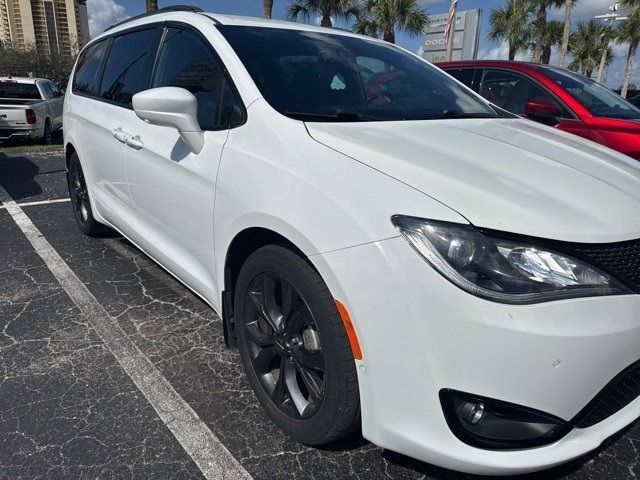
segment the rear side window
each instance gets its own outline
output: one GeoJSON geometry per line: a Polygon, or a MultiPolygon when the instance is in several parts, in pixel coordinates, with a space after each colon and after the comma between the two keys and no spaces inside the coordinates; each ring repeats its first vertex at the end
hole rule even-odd
{"type": "Polygon", "coordinates": [[[475,73],[474,69],[467,68],[465,69],[448,69],[444,71],[468,87],[473,89],[473,84],[475,73]]]}
{"type": "Polygon", "coordinates": [[[54,97],[54,93],[49,82],[43,82],[41,85],[43,90],[48,98],[50,99],[54,97]]]}
{"type": "Polygon", "coordinates": [[[96,93],[98,88],[100,66],[106,50],[107,45],[107,41],[101,41],[86,48],[81,54],[77,64],[73,82],[73,91],[92,95],[96,93]]]}
{"type": "MultiPolygon", "coordinates": [[[[223,102],[224,76],[221,66],[209,47],[196,35],[189,31],[178,28],[171,27],[167,29],[160,48],[153,87],[160,87],[171,86],[184,88],[190,92],[196,97],[198,104],[198,119],[202,130],[212,130],[222,127],[220,117],[223,102]]],[[[229,91],[224,101],[227,110],[225,115],[229,115],[230,104],[234,102],[229,91]]]]}
{"type": "Polygon", "coordinates": [[[148,73],[155,54],[154,48],[158,32],[156,28],[145,30],[135,31],[114,38],[105,66],[100,89],[100,97],[125,106],[131,106],[132,96],[147,88],[148,82],[148,73]]]}

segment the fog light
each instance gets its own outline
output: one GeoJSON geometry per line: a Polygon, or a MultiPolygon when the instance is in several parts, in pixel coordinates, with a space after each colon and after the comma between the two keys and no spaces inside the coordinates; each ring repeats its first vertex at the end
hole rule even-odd
{"type": "Polygon", "coordinates": [[[458,416],[469,425],[474,425],[478,423],[481,419],[484,412],[484,404],[481,402],[470,402],[464,401],[461,405],[458,410],[458,416]]]}
{"type": "Polygon", "coordinates": [[[440,393],[440,398],[447,423],[454,434],[462,441],[473,446],[486,449],[519,449],[540,446],[554,442],[563,436],[570,430],[570,426],[562,420],[549,414],[521,406],[498,400],[486,398],[452,390],[444,389],[440,393]]]}

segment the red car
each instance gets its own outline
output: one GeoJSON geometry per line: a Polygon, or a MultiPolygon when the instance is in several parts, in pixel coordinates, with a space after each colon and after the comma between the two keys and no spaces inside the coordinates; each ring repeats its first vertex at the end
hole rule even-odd
{"type": "Polygon", "coordinates": [[[640,110],[615,93],[596,82],[574,72],[546,65],[509,61],[456,61],[436,64],[442,69],[496,105],[514,113],[592,140],[640,160],[640,110]]]}

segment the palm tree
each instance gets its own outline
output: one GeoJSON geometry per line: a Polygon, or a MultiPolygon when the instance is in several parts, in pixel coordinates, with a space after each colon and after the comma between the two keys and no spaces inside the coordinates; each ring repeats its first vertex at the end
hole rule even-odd
{"type": "Polygon", "coordinates": [[[271,19],[272,18],[273,0],[263,0],[263,17],[267,19],[271,19]]]}
{"type": "Polygon", "coordinates": [[[554,20],[546,22],[542,37],[542,50],[541,63],[545,64],[549,64],[552,51],[552,48],[560,45],[564,27],[562,22],[554,20]]]}
{"type": "Polygon", "coordinates": [[[507,42],[509,49],[509,60],[514,60],[517,52],[528,49],[531,34],[530,27],[530,22],[533,12],[532,4],[527,0],[507,0],[503,6],[493,9],[490,13],[489,21],[490,25],[489,38],[494,41],[499,41],[503,40],[507,42]]]}
{"type": "Polygon", "coordinates": [[[543,51],[542,41],[547,20],[547,8],[556,6],[560,6],[563,2],[563,0],[530,0],[535,9],[537,7],[537,17],[534,23],[535,31],[535,37],[534,60],[535,63],[540,63],[542,58],[542,49],[543,51]]]}
{"type": "Polygon", "coordinates": [[[626,67],[620,95],[624,98],[626,97],[633,67],[640,43],[640,0],[623,0],[622,4],[628,11],[628,19],[621,21],[616,32],[616,36],[618,43],[629,43],[626,67]]]}
{"type": "Polygon", "coordinates": [[[158,4],[157,0],[146,0],[146,11],[149,12],[156,11],[158,8],[158,4]]]}
{"type": "Polygon", "coordinates": [[[326,27],[332,27],[332,18],[340,18],[349,19],[356,16],[359,12],[359,2],[356,0],[294,0],[292,4],[287,8],[287,18],[293,21],[303,20],[308,21],[312,15],[319,15],[321,18],[321,26],[326,27]]]}
{"type": "Polygon", "coordinates": [[[357,33],[378,37],[382,35],[384,40],[391,43],[395,43],[396,30],[402,31],[411,36],[421,35],[427,27],[429,20],[426,12],[422,6],[420,0],[363,0],[353,28],[357,33]]]}
{"type": "Polygon", "coordinates": [[[603,42],[606,32],[607,26],[593,19],[579,23],[575,31],[571,34],[569,44],[569,50],[572,54],[573,60],[568,69],[576,71],[590,77],[595,69],[599,66],[602,54],[603,48],[607,48],[606,64],[609,64],[613,58],[613,52],[611,48],[603,42]]]}
{"type": "Polygon", "coordinates": [[[559,66],[563,67],[565,62],[566,54],[568,50],[570,33],[571,29],[571,23],[572,9],[574,5],[578,0],[565,0],[565,10],[563,31],[561,47],[560,51],[559,66]]]}

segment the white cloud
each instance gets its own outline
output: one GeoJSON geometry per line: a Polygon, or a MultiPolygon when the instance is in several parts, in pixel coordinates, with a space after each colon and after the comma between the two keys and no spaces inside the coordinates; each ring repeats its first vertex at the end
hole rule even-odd
{"type": "MultiPolygon", "coordinates": [[[[508,60],[509,47],[507,42],[503,41],[499,46],[492,48],[484,48],[479,50],[478,57],[479,60],[508,60]]],[[[516,53],[515,61],[527,61],[531,60],[531,52],[521,52],[516,53]]]]}
{"type": "Polygon", "coordinates": [[[89,20],[89,26],[90,34],[92,37],[102,32],[108,27],[113,24],[124,20],[129,17],[125,12],[125,7],[113,0],[87,0],[87,8],[89,20]]]}

